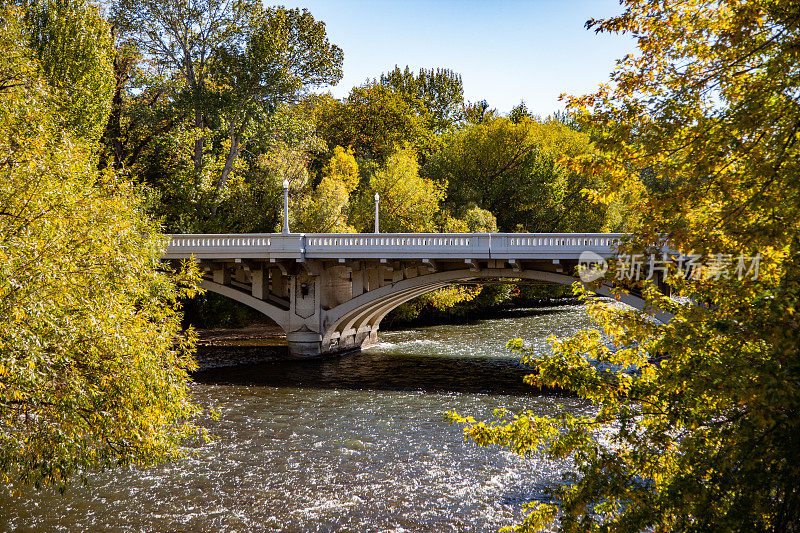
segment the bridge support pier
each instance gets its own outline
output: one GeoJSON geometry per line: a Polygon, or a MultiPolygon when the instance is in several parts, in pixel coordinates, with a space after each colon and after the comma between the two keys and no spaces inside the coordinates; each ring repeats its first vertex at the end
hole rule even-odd
{"type": "Polygon", "coordinates": [[[327,351],[332,352],[344,352],[357,350],[369,347],[378,343],[378,332],[377,327],[371,327],[357,332],[353,331],[346,333],[339,333],[339,338],[331,338],[330,331],[323,339],[323,345],[327,345],[327,351]],[[324,342],[327,338],[327,343],[324,342]]]}
{"type": "Polygon", "coordinates": [[[311,331],[287,332],[287,339],[289,354],[293,357],[301,358],[315,356],[323,353],[322,346],[322,335],[311,331]]]}

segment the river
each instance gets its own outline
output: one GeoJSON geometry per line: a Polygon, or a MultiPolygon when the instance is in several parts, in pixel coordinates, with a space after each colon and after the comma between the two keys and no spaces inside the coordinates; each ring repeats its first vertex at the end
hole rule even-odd
{"type": "Polygon", "coordinates": [[[579,305],[512,311],[506,317],[460,324],[381,333],[381,344],[364,352],[312,361],[268,363],[199,373],[192,387],[197,401],[219,412],[219,420],[205,422],[218,439],[199,448],[189,460],[148,469],[133,468],[92,474],[88,486],[71,486],[64,496],[53,490],[23,490],[20,496],[0,499],[0,531],[213,531],[492,532],[522,517],[522,504],[543,497],[547,487],[559,483],[566,466],[537,457],[522,458],[496,448],[483,448],[464,442],[461,427],[449,425],[442,416],[447,409],[487,419],[495,408],[527,409],[544,414],[563,408],[579,413],[589,406],[575,398],[539,393],[521,383],[526,371],[505,348],[505,341],[518,336],[543,349],[550,334],[565,335],[589,325],[589,318],[579,305]]]}

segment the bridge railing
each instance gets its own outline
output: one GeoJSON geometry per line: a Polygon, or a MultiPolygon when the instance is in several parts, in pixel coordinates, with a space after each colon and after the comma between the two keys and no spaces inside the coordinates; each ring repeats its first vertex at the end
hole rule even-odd
{"type": "Polygon", "coordinates": [[[305,240],[305,255],[309,258],[387,258],[434,259],[461,258],[488,259],[490,251],[490,234],[451,234],[415,233],[406,234],[307,234],[305,240]]]}
{"type": "Polygon", "coordinates": [[[376,234],[172,234],[164,257],[169,260],[194,256],[199,259],[234,259],[238,258],[285,259],[400,259],[544,259],[577,258],[584,251],[592,251],[604,257],[612,255],[613,249],[624,234],[574,233],[477,233],[473,234],[453,233],[419,233],[397,234],[384,233],[376,234]]]}
{"type": "Polygon", "coordinates": [[[184,258],[192,255],[199,259],[271,258],[281,258],[298,259],[302,257],[304,234],[267,234],[176,234],[170,235],[170,241],[165,254],[165,259],[184,258]]]}
{"type": "Polygon", "coordinates": [[[610,257],[614,249],[624,235],[620,233],[609,233],[605,234],[591,233],[537,233],[533,234],[517,233],[500,233],[491,235],[491,259],[547,259],[570,258],[579,256],[583,251],[592,251],[604,257],[610,257]]]}

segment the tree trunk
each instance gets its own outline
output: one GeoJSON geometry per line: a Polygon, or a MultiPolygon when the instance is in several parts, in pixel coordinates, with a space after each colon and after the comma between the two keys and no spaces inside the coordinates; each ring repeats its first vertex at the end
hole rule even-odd
{"type": "Polygon", "coordinates": [[[119,77],[119,72],[115,72],[117,81],[115,91],[112,99],[112,103],[105,134],[107,138],[109,146],[113,155],[113,166],[115,170],[121,170],[123,163],[123,150],[121,121],[123,100],[122,97],[122,82],[119,77]]]}
{"type": "Polygon", "coordinates": [[[195,113],[195,127],[200,128],[201,132],[200,137],[195,140],[194,155],[193,159],[195,172],[198,173],[201,171],[203,163],[204,133],[204,124],[202,112],[199,108],[196,108],[195,113]]]}
{"type": "Polygon", "coordinates": [[[211,208],[211,213],[212,217],[216,215],[220,194],[224,189],[236,158],[238,157],[240,137],[240,133],[236,132],[233,125],[231,125],[231,147],[221,174],[216,187],[214,202],[211,208]]]}
{"type": "MultiPolygon", "coordinates": [[[[127,59],[117,50],[112,63],[115,83],[115,88],[111,104],[111,110],[109,114],[104,134],[105,141],[111,152],[113,157],[113,166],[116,171],[122,169],[123,159],[122,126],[121,128],[123,99],[122,94],[123,88],[128,79],[128,68],[127,59]]],[[[111,32],[112,39],[116,47],[116,27],[112,25],[111,32]]],[[[101,170],[109,163],[101,159],[97,165],[101,170]]]]}

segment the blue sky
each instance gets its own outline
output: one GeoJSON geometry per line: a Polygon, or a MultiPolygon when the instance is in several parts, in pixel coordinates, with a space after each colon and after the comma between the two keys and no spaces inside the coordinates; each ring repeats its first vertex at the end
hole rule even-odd
{"type": "Polygon", "coordinates": [[[319,20],[325,20],[330,41],[342,47],[344,54],[344,79],[330,91],[337,97],[345,97],[351,88],[397,66],[450,68],[462,75],[466,99],[473,101],[486,99],[491,106],[505,113],[522,100],[533,113],[545,115],[564,107],[557,99],[560,93],[581,94],[593,91],[599,83],[606,81],[616,59],[633,50],[633,41],[627,36],[597,35],[583,27],[588,18],[602,18],[622,12],[617,0],[461,0],[297,0],[283,3],[288,7],[306,8],[319,20]]]}

